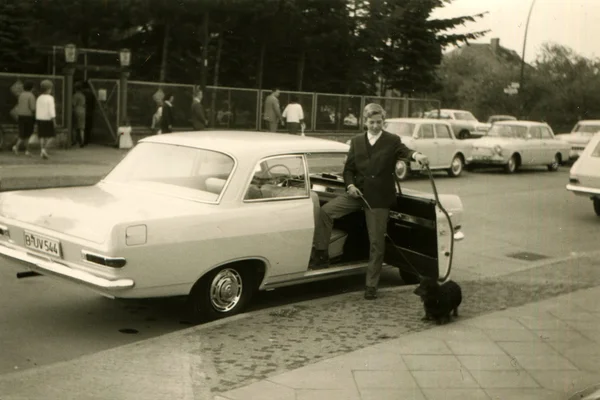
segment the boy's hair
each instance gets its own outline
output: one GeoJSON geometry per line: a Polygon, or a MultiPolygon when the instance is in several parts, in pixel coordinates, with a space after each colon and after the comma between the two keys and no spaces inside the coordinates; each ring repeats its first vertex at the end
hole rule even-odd
{"type": "Polygon", "coordinates": [[[381,115],[383,119],[385,119],[386,113],[382,106],[376,103],[370,103],[365,106],[365,107],[363,111],[363,117],[365,120],[372,117],[376,115],[381,115]]]}

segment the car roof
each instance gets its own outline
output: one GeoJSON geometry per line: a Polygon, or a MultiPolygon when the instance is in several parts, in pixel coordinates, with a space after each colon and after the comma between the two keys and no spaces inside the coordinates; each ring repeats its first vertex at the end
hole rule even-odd
{"type": "Polygon", "coordinates": [[[348,145],[341,142],[305,136],[292,135],[285,133],[279,133],[248,131],[228,131],[213,130],[209,131],[199,131],[181,132],[149,136],[139,142],[161,143],[193,147],[229,153],[237,157],[247,154],[263,157],[280,154],[329,151],[334,152],[348,152],[348,145]]]}
{"type": "Polygon", "coordinates": [[[595,125],[600,124],[600,120],[582,120],[577,122],[579,123],[577,124],[584,125],[595,125]]]}
{"type": "Polygon", "coordinates": [[[508,125],[529,126],[534,125],[543,126],[548,126],[548,124],[544,122],[535,121],[517,120],[509,120],[507,121],[498,121],[493,124],[496,125],[508,125]]]}
{"type": "Polygon", "coordinates": [[[385,122],[396,122],[417,123],[440,123],[449,124],[448,120],[443,119],[431,118],[390,118],[385,120],[387,121],[385,122]]]}

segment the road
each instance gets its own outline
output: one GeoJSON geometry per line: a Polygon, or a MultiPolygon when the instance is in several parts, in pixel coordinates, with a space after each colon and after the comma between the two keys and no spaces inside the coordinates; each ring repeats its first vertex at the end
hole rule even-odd
{"type": "MultiPolygon", "coordinates": [[[[597,250],[597,242],[600,220],[594,215],[590,200],[576,197],[564,189],[568,179],[568,167],[552,174],[544,169],[520,172],[512,176],[493,171],[467,173],[458,179],[435,174],[438,192],[459,194],[466,210],[462,228],[468,238],[457,246],[452,277],[464,281],[512,273],[530,267],[531,261],[510,258],[512,253],[525,252],[551,259],[597,250]]],[[[0,374],[66,360],[181,329],[188,326],[182,313],[183,304],[181,299],[161,299],[149,301],[116,301],[103,298],[75,286],[45,277],[15,280],[16,266],[0,260],[0,345],[0,374]]],[[[293,303],[306,299],[325,297],[340,292],[361,290],[363,282],[361,276],[307,285],[260,294],[254,302],[253,309],[293,303]]],[[[418,177],[405,182],[404,187],[427,191],[432,190],[426,177],[418,177]]],[[[395,270],[387,270],[382,281],[383,286],[396,285],[401,282],[395,270]]]]}

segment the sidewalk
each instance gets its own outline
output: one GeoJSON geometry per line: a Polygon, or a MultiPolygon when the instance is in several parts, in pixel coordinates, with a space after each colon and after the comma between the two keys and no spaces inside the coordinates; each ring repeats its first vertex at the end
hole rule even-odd
{"type": "Polygon", "coordinates": [[[41,159],[38,152],[33,152],[31,156],[25,156],[22,151],[18,156],[10,151],[4,151],[0,153],[0,191],[41,188],[61,186],[86,185],[94,184],[113,168],[126,154],[128,150],[96,145],[90,145],[83,148],[73,147],[67,150],[59,149],[50,149],[50,159],[46,160],[41,159]]]}
{"type": "Polygon", "coordinates": [[[385,288],[375,302],[363,301],[360,291],[246,314],[86,356],[73,360],[0,376],[0,400],[131,399],[249,400],[256,399],[282,400],[323,399],[406,399],[410,400],[465,399],[511,400],[526,399],[564,399],[600,381],[600,276],[596,254],[584,258],[552,263],[498,278],[461,282],[465,296],[459,318],[447,325],[440,326],[420,321],[423,311],[412,287],[385,288]]]}

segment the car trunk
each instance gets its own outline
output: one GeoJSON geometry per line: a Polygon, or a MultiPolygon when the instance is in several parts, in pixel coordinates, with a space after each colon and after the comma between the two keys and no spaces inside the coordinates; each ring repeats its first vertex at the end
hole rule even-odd
{"type": "Polygon", "coordinates": [[[100,244],[107,240],[113,228],[120,223],[147,221],[154,218],[163,218],[169,216],[176,216],[191,212],[192,206],[196,212],[201,204],[177,198],[134,189],[123,185],[99,184],[100,185],[71,188],[61,188],[11,192],[3,193],[0,197],[0,216],[42,228],[100,244]]]}

